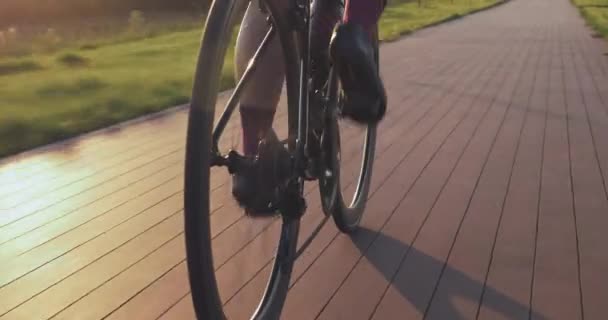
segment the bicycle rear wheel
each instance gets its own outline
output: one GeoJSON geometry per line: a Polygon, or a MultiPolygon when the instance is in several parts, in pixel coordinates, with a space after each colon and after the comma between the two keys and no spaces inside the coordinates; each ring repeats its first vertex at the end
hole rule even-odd
{"type": "MultiPolygon", "coordinates": [[[[320,179],[320,190],[323,208],[326,214],[332,215],[337,226],[343,233],[350,233],[356,230],[360,222],[366,206],[371,182],[375,152],[376,138],[376,125],[367,125],[362,151],[360,167],[356,181],[356,188],[351,198],[347,197],[342,190],[341,175],[341,137],[338,117],[339,105],[339,80],[336,72],[332,70],[329,77],[326,95],[328,103],[326,108],[325,129],[322,141],[325,169],[320,179]]],[[[376,27],[374,41],[376,63],[379,71],[378,31],[376,27]]]]}
{"type": "MultiPolygon", "coordinates": [[[[243,77],[236,86],[222,115],[214,126],[222,70],[233,30],[245,10],[248,0],[217,0],[212,3],[206,23],[197,63],[188,121],[185,169],[184,202],[186,252],[192,300],[196,314],[199,319],[214,320],[222,320],[226,318],[220,296],[214,267],[210,216],[211,185],[212,177],[210,167],[227,158],[219,157],[218,139],[228,122],[228,118],[235,108],[239,94],[255,66],[255,60],[264,49],[269,40],[276,33],[280,33],[285,54],[288,103],[289,136],[297,133],[298,119],[297,104],[298,100],[299,74],[297,59],[298,55],[293,44],[285,44],[284,28],[271,27],[243,77]]],[[[273,267],[261,300],[251,319],[278,319],[280,315],[288,289],[292,268],[296,253],[299,228],[299,219],[283,217],[278,245],[274,258],[273,267]]],[[[254,1],[249,5],[257,5],[258,1],[254,1]]],[[[277,9],[270,8],[271,13],[277,9]]]]}

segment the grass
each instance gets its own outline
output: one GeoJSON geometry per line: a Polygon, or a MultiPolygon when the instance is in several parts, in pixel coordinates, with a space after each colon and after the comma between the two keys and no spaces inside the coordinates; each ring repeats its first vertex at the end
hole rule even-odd
{"type": "Polygon", "coordinates": [[[37,70],[42,69],[42,66],[35,61],[30,59],[19,59],[17,60],[0,61],[0,76],[20,73],[37,70]]]}
{"type": "Polygon", "coordinates": [[[88,64],[89,60],[83,56],[79,54],[71,52],[67,52],[58,56],[57,61],[65,66],[72,67],[84,66],[88,64]]]}
{"type": "Polygon", "coordinates": [[[608,39],[608,0],[572,0],[575,5],[579,8],[579,10],[590,26],[600,35],[607,39],[608,39]]]}
{"type": "Polygon", "coordinates": [[[37,22],[33,24],[0,28],[0,56],[22,57],[37,53],[54,53],[66,49],[94,49],[108,45],[144,39],[180,31],[189,31],[202,26],[203,16],[195,13],[171,12],[148,12],[144,14],[135,10],[128,15],[104,16],[83,20],[74,18],[51,23],[37,22]]]}
{"type": "Polygon", "coordinates": [[[380,25],[381,39],[390,41],[426,26],[441,22],[452,20],[463,16],[474,11],[488,7],[501,1],[491,0],[439,0],[437,1],[423,1],[420,7],[416,1],[393,1],[397,3],[386,8],[383,14],[380,25]]]}
{"type": "MultiPolygon", "coordinates": [[[[113,124],[142,115],[162,110],[189,101],[192,79],[201,30],[191,29],[132,41],[100,42],[78,48],[65,48],[52,53],[34,53],[25,58],[0,58],[0,156],[5,156],[30,148],[113,124]]],[[[380,26],[382,40],[391,40],[425,26],[456,17],[495,4],[497,0],[455,0],[455,4],[449,0],[425,1],[420,8],[416,2],[399,2],[391,4],[385,11],[380,26]]],[[[233,48],[231,45],[225,65],[222,86],[227,88],[233,85],[232,66],[233,48]]]]}

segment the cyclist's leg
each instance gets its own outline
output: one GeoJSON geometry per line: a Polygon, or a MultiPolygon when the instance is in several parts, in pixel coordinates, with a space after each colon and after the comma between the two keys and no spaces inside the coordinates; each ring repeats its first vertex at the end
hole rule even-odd
{"type": "MultiPolygon", "coordinates": [[[[386,0],[345,0],[345,5],[343,25],[339,26],[333,40],[333,56],[340,62],[338,68],[345,94],[343,114],[355,120],[366,123],[379,121],[383,117],[386,107],[386,97],[382,81],[378,75],[373,55],[374,49],[370,40],[375,27],[386,4],[386,0]]],[[[332,32],[339,19],[340,0],[317,0],[313,3],[311,44],[312,64],[315,77],[313,84],[317,88],[325,82],[328,68],[327,50],[332,32]]]]}
{"type": "Polygon", "coordinates": [[[338,72],[342,85],[345,97],[344,98],[343,113],[354,120],[364,123],[373,123],[381,120],[385,114],[386,106],[386,95],[382,81],[378,73],[375,63],[374,50],[371,40],[372,32],[377,23],[384,8],[385,0],[346,0],[344,23],[338,27],[332,39],[331,48],[331,56],[337,62],[338,72]]]}
{"type": "MultiPolygon", "coordinates": [[[[252,156],[258,154],[259,143],[262,137],[270,138],[275,136],[272,130],[272,124],[283,86],[285,74],[282,50],[279,37],[275,36],[262,55],[258,59],[256,69],[242,93],[239,107],[241,119],[243,138],[243,153],[247,156],[252,156]]],[[[274,195],[275,185],[272,178],[274,172],[261,172],[263,168],[272,167],[261,165],[257,162],[252,162],[250,166],[240,168],[233,177],[232,193],[239,204],[245,208],[245,213],[254,216],[263,216],[274,213],[269,207],[274,195]]],[[[240,27],[235,50],[235,74],[237,79],[241,78],[247,67],[251,58],[256,52],[268,30],[269,25],[266,20],[266,14],[261,11],[258,0],[254,0],[250,2],[240,27]]],[[[266,147],[283,154],[287,153],[275,139],[266,140],[266,147]]],[[[286,4],[286,0],[276,0],[278,5],[286,4]]]]}
{"type": "MultiPolygon", "coordinates": [[[[284,77],[284,64],[279,38],[275,37],[265,52],[260,58],[255,72],[243,92],[240,101],[240,109],[243,137],[243,154],[248,155],[255,155],[258,151],[258,145],[261,138],[271,131],[272,123],[280,96],[284,77]]],[[[268,28],[265,14],[260,10],[258,0],[253,0],[247,9],[238,34],[235,55],[235,71],[238,80],[246,69],[250,59],[258,48],[268,28]]],[[[266,200],[262,194],[271,194],[272,185],[265,184],[257,178],[260,174],[255,167],[236,173],[233,178],[233,195],[242,206],[247,208],[246,212],[255,215],[259,215],[253,203],[257,202],[263,205],[266,200]]],[[[315,0],[313,4],[313,41],[311,50],[315,53],[327,54],[332,30],[339,18],[338,0],[315,0]]],[[[287,0],[275,0],[277,5],[286,7],[287,0]]]]}
{"type": "MultiPolygon", "coordinates": [[[[284,76],[284,69],[282,53],[278,36],[275,36],[265,52],[258,61],[257,68],[247,86],[243,91],[240,101],[240,110],[243,133],[243,152],[247,155],[256,154],[259,139],[271,128],[276,108],[280,97],[284,76]]],[[[266,15],[260,10],[258,1],[251,1],[240,27],[235,50],[235,64],[236,78],[240,79],[247,67],[250,59],[255,53],[262,41],[268,29],[268,25],[266,21],[266,15]]]]}
{"type": "Polygon", "coordinates": [[[345,9],[344,22],[345,24],[354,23],[359,25],[367,32],[371,34],[383,11],[387,0],[345,0],[345,9]]]}
{"type": "MultiPolygon", "coordinates": [[[[243,133],[243,152],[247,155],[256,154],[259,137],[264,135],[271,127],[277,105],[279,100],[284,78],[284,70],[282,52],[278,37],[275,37],[258,63],[258,67],[251,80],[241,97],[240,109],[243,133]]],[[[240,78],[246,69],[249,60],[253,55],[261,42],[267,30],[266,15],[259,10],[258,0],[250,3],[240,28],[236,44],[235,61],[236,78],[240,78]]],[[[313,63],[327,61],[329,43],[333,29],[340,18],[339,13],[339,0],[314,0],[312,7],[312,37],[311,50],[313,57],[313,63]]],[[[281,4],[287,4],[287,0],[271,0],[281,4]]],[[[327,66],[314,65],[313,68],[327,69],[327,66]]]]}

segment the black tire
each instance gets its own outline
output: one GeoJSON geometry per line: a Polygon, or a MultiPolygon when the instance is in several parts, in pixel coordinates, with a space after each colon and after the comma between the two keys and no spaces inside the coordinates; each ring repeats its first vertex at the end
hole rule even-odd
{"type": "MultiPolygon", "coordinates": [[[[345,233],[351,233],[356,230],[360,222],[366,206],[371,182],[375,152],[376,138],[376,125],[367,125],[360,170],[355,191],[351,199],[346,199],[341,191],[340,174],[340,156],[341,152],[340,139],[340,131],[337,112],[339,101],[339,81],[336,73],[332,70],[329,77],[329,85],[327,90],[328,102],[325,129],[322,145],[325,165],[325,173],[319,180],[322,203],[325,213],[332,216],[339,230],[345,233]]],[[[378,33],[376,28],[374,42],[376,61],[379,70],[378,33]]]]}
{"type": "MultiPolygon", "coordinates": [[[[199,319],[214,320],[226,320],[218,290],[213,261],[210,225],[210,172],[212,144],[212,134],[216,102],[220,85],[221,71],[233,28],[249,2],[245,0],[217,0],[212,3],[207,20],[197,63],[188,122],[185,169],[184,204],[187,263],[193,303],[196,315],[199,319]]],[[[280,315],[286,296],[296,252],[299,227],[299,219],[284,219],[273,268],[263,298],[251,319],[278,319],[280,315]]],[[[298,80],[299,71],[287,70],[288,96],[297,97],[298,80]]],[[[299,123],[292,119],[293,99],[290,99],[289,123],[299,123]]],[[[290,132],[298,132],[290,124],[290,132]]],[[[299,56],[292,53],[287,59],[299,56]]]]}

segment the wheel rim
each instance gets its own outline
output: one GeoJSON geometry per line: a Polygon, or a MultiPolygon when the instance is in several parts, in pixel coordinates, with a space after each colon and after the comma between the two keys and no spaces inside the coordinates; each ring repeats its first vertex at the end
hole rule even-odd
{"type": "MultiPolygon", "coordinates": [[[[188,139],[186,149],[186,172],[184,190],[184,204],[187,262],[193,302],[196,314],[202,319],[225,319],[213,261],[213,249],[211,240],[210,205],[210,152],[212,148],[211,130],[213,125],[221,70],[218,66],[226,54],[227,44],[223,39],[231,33],[235,17],[240,5],[249,2],[244,0],[214,1],[206,25],[207,31],[215,22],[215,32],[205,32],[197,67],[188,124],[188,139]]],[[[277,319],[280,314],[288,288],[292,268],[296,251],[299,228],[299,220],[283,220],[279,237],[279,247],[275,253],[272,269],[262,299],[253,313],[252,319],[277,319]]]]}

